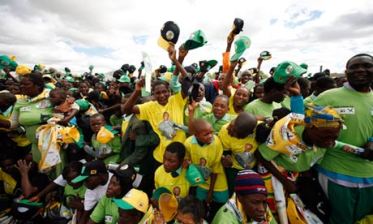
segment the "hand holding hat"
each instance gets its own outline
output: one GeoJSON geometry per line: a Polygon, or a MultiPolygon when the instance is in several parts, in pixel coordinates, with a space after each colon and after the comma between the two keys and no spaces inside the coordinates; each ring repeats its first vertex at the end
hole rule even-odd
{"type": "Polygon", "coordinates": [[[234,22],[233,23],[233,28],[231,32],[236,35],[237,34],[238,34],[243,30],[244,22],[243,20],[239,18],[235,18],[234,22]]]}
{"type": "Polygon", "coordinates": [[[260,54],[259,59],[262,60],[267,60],[271,59],[272,56],[270,52],[268,51],[262,51],[260,54]]]}

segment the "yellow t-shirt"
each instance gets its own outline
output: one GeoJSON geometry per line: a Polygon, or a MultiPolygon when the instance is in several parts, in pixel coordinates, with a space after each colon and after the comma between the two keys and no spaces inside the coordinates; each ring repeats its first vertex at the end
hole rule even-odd
{"type": "Polygon", "coordinates": [[[250,160],[251,162],[249,164],[250,168],[253,168],[256,162],[254,155],[255,150],[257,149],[258,145],[253,134],[246,137],[247,138],[241,139],[235,138],[228,134],[228,129],[229,123],[222,127],[218,135],[222,143],[225,152],[226,151],[232,151],[233,166],[232,167],[237,169],[242,170],[243,168],[237,161],[234,154],[244,152],[246,151],[250,153],[250,160]]]}
{"type": "MultiPolygon", "coordinates": [[[[187,139],[184,144],[186,148],[186,158],[191,160],[193,164],[206,167],[210,169],[212,173],[218,174],[214,188],[214,191],[224,191],[228,189],[227,184],[225,173],[223,167],[221,163],[221,159],[223,154],[223,147],[221,142],[219,138],[214,135],[214,141],[208,145],[201,146],[199,145],[195,136],[192,136],[187,139]]],[[[207,190],[209,189],[211,178],[209,177],[204,184],[197,185],[200,187],[207,190]]]]}
{"type": "Polygon", "coordinates": [[[234,102],[234,96],[236,91],[237,90],[232,87],[231,88],[231,96],[229,98],[229,109],[228,114],[235,115],[239,115],[235,112],[233,104],[234,102]]]}
{"type": "Polygon", "coordinates": [[[171,192],[177,197],[181,197],[182,198],[186,197],[189,193],[189,189],[190,185],[186,178],[186,170],[182,169],[178,177],[172,177],[171,173],[167,173],[165,170],[163,165],[159,167],[158,167],[156,171],[155,172],[155,188],[164,187],[168,189],[171,192]]]}
{"type": "Polygon", "coordinates": [[[163,106],[156,101],[152,101],[139,105],[138,106],[140,113],[137,115],[139,120],[147,120],[151,125],[153,129],[158,135],[160,139],[160,143],[157,147],[153,152],[153,156],[158,162],[162,163],[163,159],[163,155],[166,147],[170,143],[175,141],[184,142],[186,136],[185,132],[181,130],[177,130],[176,135],[172,140],[170,140],[163,136],[158,127],[159,123],[163,121],[164,114],[167,112],[170,120],[177,124],[182,125],[183,123],[183,110],[186,103],[186,99],[182,99],[181,92],[170,97],[168,101],[167,105],[163,106]]]}

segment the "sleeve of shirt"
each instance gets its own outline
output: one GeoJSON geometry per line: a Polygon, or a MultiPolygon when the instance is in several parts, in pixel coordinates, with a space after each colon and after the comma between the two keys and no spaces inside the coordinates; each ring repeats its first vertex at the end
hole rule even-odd
{"type": "Polygon", "coordinates": [[[102,198],[98,203],[94,209],[91,215],[90,214],[90,219],[96,223],[100,223],[104,220],[105,216],[104,211],[105,211],[104,198],[102,198]]]}
{"type": "Polygon", "coordinates": [[[229,69],[230,65],[230,52],[224,52],[223,55],[223,73],[227,73],[229,69]]]}
{"type": "Polygon", "coordinates": [[[93,209],[96,204],[98,200],[96,197],[95,192],[91,190],[89,190],[87,189],[85,194],[84,201],[84,209],[85,211],[89,211],[93,209]]]}
{"type": "Polygon", "coordinates": [[[223,167],[221,163],[221,159],[223,154],[223,147],[219,139],[218,138],[214,141],[218,141],[218,142],[215,148],[216,148],[216,154],[215,159],[211,168],[213,173],[223,173],[224,171],[223,167]]]}
{"type": "Polygon", "coordinates": [[[54,180],[53,181],[54,183],[62,187],[65,187],[67,185],[67,181],[64,179],[62,175],[60,175],[54,180]]]}
{"type": "Polygon", "coordinates": [[[305,113],[303,100],[303,96],[299,95],[301,96],[294,96],[290,97],[290,102],[291,112],[299,114],[303,114],[305,113]]]}
{"type": "Polygon", "coordinates": [[[271,149],[264,143],[260,145],[259,145],[258,149],[262,156],[265,160],[270,161],[272,160],[280,154],[280,153],[275,151],[271,149]]]}
{"type": "Polygon", "coordinates": [[[220,130],[218,134],[218,136],[222,144],[224,150],[226,151],[230,150],[230,145],[228,139],[226,137],[226,130],[224,126],[220,129],[220,130]]]}
{"type": "Polygon", "coordinates": [[[137,118],[140,120],[148,120],[148,116],[147,112],[148,112],[149,105],[148,103],[144,103],[144,104],[137,105],[137,106],[139,110],[139,114],[137,114],[137,118]]]}

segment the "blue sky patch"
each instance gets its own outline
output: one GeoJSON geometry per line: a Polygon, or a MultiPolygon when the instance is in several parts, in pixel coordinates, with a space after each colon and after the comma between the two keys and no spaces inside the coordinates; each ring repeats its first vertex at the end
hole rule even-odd
{"type": "Polygon", "coordinates": [[[303,11],[301,12],[303,13],[296,13],[290,16],[290,20],[285,21],[285,27],[292,28],[293,28],[304,25],[305,23],[318,19],[322,14],[322,12],[318,10],[315,10],[307,12],[303,11]]]}

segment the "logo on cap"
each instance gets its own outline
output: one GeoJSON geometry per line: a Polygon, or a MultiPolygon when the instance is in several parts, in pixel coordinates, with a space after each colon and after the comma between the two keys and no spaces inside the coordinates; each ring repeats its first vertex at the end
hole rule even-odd
{"type": "Polygon", "coordinates": [[[287,65],[285,72],[287,73],[285,74],[289,74],[287,75],[291,74],[294,70],[293,66],[289,65],[288,67],[287,65]]]}
{"type": "Polygon", "coordinates": [[[166,32],[166,37],[168,40],[172,40],[174,37],[174,32],[170,30],[166,32]]]}

